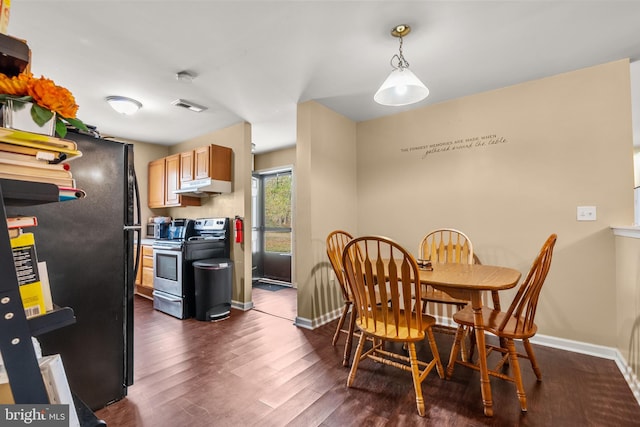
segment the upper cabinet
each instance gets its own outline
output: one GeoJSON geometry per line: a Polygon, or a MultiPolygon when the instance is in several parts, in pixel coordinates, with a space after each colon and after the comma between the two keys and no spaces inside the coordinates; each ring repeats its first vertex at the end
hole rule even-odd
{"type": "Polygon", "coordinates": [[[199,206],[201,197],[214,193],[226,193],[231,192],[232,171],[232,149],[227,147],[212,144],[189,151],[175,154],[149,163],[149,208],[189,206],[199,206]]]}
{"type": "Polygon", "coordinates": [[[179,207],[182,206],[200,206],[200,198],[184,196],[176,194],[175,191],[179,189],[180,183],[180,154],[173,155],[150,162],[148,168],[148,204],[149,208],[179,207]]]}
{"type": "Polygon", "coordinates": [[[151,208],[165,207],[165,159],[163,158],[148,163],[148,206],[151,208]]]}
{"type": "MultiPolygon", "coordinates": [[[[232,152],[231,148],[212,144],[207,146],[197,148],[192,151],[193,161],[193,180],[208,179],[222,181],[231,183],[232,179],[231,173],[232,171],[232,152]]],[[[184,183],[190,180],[183,180],[184,183]]]]}
{"type": "MultiPolygon", "coordinates": [[[[206,146],[204,147],[199,147],[193,151],[194,167],[194,175],[192,179],[198,179],[207,178],[211,177],[210,173],[211,169],[211,164],[213,160],[211,156],[212,146],[206,146]]],[[[230,174],[227,180],[231,181],[230,174]]],[[[214,146],[215,147],[223,148],[224,147],[214,146]]],[[[222,159],[218,159],[219,161],[222,159]]]]}
{"type": "Polygon", "coordinates": [[[165,158],[165,184],[166,188],[165,201],[165,206],[181,206],[181,197],[174,192],[180,188],[180,176],[181,172],[180,167],[180,154],[176,154],[165,158]]]}
{"type": "Polygon", "coordinates": [[[194,154],[193,150],[188,152],[180,153],[180,182],[190,181],[194,179],[194,154]]]}

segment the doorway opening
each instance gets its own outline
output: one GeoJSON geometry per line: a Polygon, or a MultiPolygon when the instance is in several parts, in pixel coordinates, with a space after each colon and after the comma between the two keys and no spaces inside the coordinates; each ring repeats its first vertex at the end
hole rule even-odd
{"type": "Polygon", "coordinates": [[[274,316],[294,321],[297,311],[297,291],[292,285],[292,248],[293,244],[292,209],[292,195],[293,177],[291,168],[255,173],[252,178],[252,212],[254,220],[252,231],[252,298],[255,310],[274,316]]]}
{"type": "Polygon", "coordinates": [[[254,224],[252,230],[252,272],[254,286],[263,286],[272,290],[279,286],[292,287],[292,243],[293,239],[292,216],[292,190],[293,178],[291,168],[271,171],[255,174],[252,178],[252,199],[254,224]]]}

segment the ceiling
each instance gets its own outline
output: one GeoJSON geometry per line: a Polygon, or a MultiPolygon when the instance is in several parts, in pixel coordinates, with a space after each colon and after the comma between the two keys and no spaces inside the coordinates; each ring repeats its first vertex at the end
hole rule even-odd
{"type": "MultiPolygon", "coordinates": [[[[296,144],[296,104],[312,99],[358,122],[456,98],[624,58],[640,59],[640,1],[306,1],[183,0],[165,1],[53,1],[13,0],[7,34],[27,40],[32,52],[32,72],[37,76],[42,75],[71,90],[80,106],[78,117],[86,123],[94,125],[103,136],[171,145],[244,121],[251,123],[256,152],[264,152],[296,144]],[[403,51],[412,71],[430,88],[430,96],[423,101],[408,107],[388,107],[375,104],[372,96],[391,70],[390,59],[398,50],[398,40],[389,34],[396,24],[409,24],[413,30],[404,40],[403,51]],[[123,116],[112,110],[104,100],[108,95],[121,95],[138,99],[144,107],[134,116],[123,116]],[[170,104],[179,98],[209,107],[199,114],[170,104]],[[177,80],[176,73],[186,69],[198,75],[191,83],[177,80]]],[[[640,68],[633,66],[634,75],[640,82],[640,68]]],[[[634,86],[635,94],[640,106],[640,87],[634,86]]],[[[640,123],[635,123],[636,134],[640,134],[640,123]]]]}

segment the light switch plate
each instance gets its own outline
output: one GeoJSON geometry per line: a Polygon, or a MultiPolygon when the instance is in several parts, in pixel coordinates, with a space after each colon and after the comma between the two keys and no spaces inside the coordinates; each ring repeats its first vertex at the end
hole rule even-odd
{"type": "Polygon", "coordinates": [[[577,220],[580,221],[594,221],[597,219],[596,210],[596,206],[578,206],[577,209],[577,220]]]}

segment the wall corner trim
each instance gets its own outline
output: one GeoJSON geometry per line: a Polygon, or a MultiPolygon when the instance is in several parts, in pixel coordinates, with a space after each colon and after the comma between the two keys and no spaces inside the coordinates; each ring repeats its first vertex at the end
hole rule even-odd
{"type": "Polygon", "coordinates": [[[636,238],[640,239],[640,226],[611,226],[612,232],[613,230],[614,235],[624,237],[636,238]]]}

